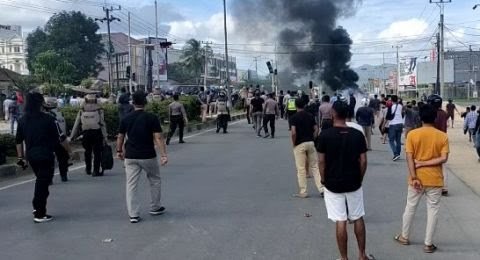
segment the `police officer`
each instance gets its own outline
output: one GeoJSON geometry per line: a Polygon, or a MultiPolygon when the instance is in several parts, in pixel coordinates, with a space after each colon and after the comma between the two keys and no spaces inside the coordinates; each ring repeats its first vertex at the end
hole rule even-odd
{"type": "Polygon", "coordinates": [[[188,120],[185,109],[182,103],[179,102],[179,95],[174,93],[173,97],[174,101],[169,105],[169,112],[170,130],[167,137],[166,144],[169,145],[171,139],[175,132],[178,126],[179,130],[179,143],[186,143],[183,139],[184,130],[185,124],[188,124],[188,120]]]}
{"type": "Polygon", "coordinates": [[[59,170],[62,182],[68,182],[67,172],[68,174],[69,161],[70,157],[68,152],[70,151],[66,134],[66,123],[62,113],[57,110],[58,103],[56,97],[47,97],[43,106],[45,110],[45,112],[55,118],[57,127],[60,137],[59,143],[55,147],[55,153],[58,163],[59,170]]]}
{"type": "MultiPolygon", "coordinates": [[[[287,108],[287,115],[288,119],[289,131],[291,128],[291,124],[290,120],[292,116],[296,113],[296,107],[295,103],[296,97],[292,94],[292,95],[287,101],[287,105],[286,110],[287,108]]],[[[293,93],[295,92],[291,92],[293,93]]]]}
{"type": "Polygon", "coordinates": [[[78,113],[76,119],[70,138],[73,141],[78,135],[83,135],[82,144],[85,150],[86,175],[99,176],[103,176],[103,171],[100,171],[101,160],[101,156],[103,145],[107,143],[107,134],[104,116],[104,112],[102,108],[98,103],[96,95],[92,94],[85,95],[85,101],[81,109],[78,113]],[[93,174],[92,171],[92,151],[93,153],[93,174]]]}
{"type": "Polygon", "coordinates": [[[223,129],[223,133],[227,133],[228,122],[229,116],[229,112],[228,103],[227,105],[228,98],[225,92],[221,91],[216,101],[217,121],[217,128],[216,133],[220,133],[219,132],[221,128],[223,129]]]}
{"type": "Polygon", "coordinates": [[[198,95],[198,99],[201,105],[201,114],[202,122],[204,123],[206,122],[206,118],[208,107],[209,96],[206,91],[204,87],[202,87],[200,88],[200,92],[198,95]]]}

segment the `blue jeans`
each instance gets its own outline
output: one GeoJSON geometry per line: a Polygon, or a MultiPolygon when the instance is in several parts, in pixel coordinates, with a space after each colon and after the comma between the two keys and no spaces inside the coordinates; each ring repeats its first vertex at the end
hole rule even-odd
{"type": "Polygon", "coordinates": [[[389,143],[394,156],[399,156],[401,152],[401,141],[403,129],[403,124],[397,124],[393,125],[389,125],[389,131],[388,135],[389,139],[389,143]]]}

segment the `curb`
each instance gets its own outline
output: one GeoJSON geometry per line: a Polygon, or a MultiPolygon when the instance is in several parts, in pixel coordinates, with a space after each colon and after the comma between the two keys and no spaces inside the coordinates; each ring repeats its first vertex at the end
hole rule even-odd
{"type": "MultiPolygon", "coordinates": [[[[33,175],[33,172],[30,167],[25,170],[20,169],[17,165],[13,164],[6,164],[4,165],[0,165],[0,181],[8,179],[11,179],[27,175],[33,175]]],[[[187,126],[186,133],[193,133],[212,128],[216,126],[216,120],[210,120],[205,123],[201,123],[187,126]]],[[[71,159],[75,165],[84,161],[84,150],[80,148],[81,149],[73,150],[71,159]]],[[[231,122],[241,120],[246,118],[246,113],[240,113],[242,114],[231,115],[231,122]]],[[[110,145],[115,147],[115,142],[111,142],[110,145]]]]}

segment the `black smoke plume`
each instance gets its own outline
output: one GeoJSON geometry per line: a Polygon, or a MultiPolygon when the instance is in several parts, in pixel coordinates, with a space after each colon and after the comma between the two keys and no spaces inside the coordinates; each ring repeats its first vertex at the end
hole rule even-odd
{"type": "MultiPolygon", "coordinates": [[[[321,80],[333,90],[357,86],[358,76],[349,66],[352,54],[350,52],[352,41],[346,30],[337,26],[336,20],[341,17],[347,17],[353,15],[362,0],[235,0],[232,4],[232,11],[236,24],[236,31],[251,40],[261,42],[272,40],[279,42],[277,52],[280,56],[287,55],[289,64],[288,69],[281,69],[282,73],[293,73],[301,75],[310,75],[315,80],[321,80]]],[[[291,79],[296,77],[283,75],[283,77],[291,79]]]]}

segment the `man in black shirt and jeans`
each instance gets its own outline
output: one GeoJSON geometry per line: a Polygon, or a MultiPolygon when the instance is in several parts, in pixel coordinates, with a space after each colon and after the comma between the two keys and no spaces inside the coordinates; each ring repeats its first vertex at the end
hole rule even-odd
{"type": "Polygon", "coordinates": [[[44,102],[43,96],[38,93],[29,93],[26,98],[25,114],[20,120],[17,129],[16,138],[17,154],[19,159],[17,164],[26,169],[26,164],[24,160],[24,154],[23,143],[25,141],[27,158],[35,174],[36,178],[34,196],[32,204],[34,209],[34,222],[41,223],[52,220],[52,216],[47,215],[46,205],[49,194],[49,186],[52,181],[54,174],[54,155],[55,147],[59,142],[59,134],[55,119],[52,116],[42,112],[41,109],[44,102]]]}
{"type": "Polygon", "coordinates": [[[295,197],[304,198],[308,198],[307,187],[307,173],[306,164],[309,168],[309,173],[313,175],[317,187],[322,197],[323,195],[323,184],[322,186],[318,165],[318,158],[315,149],[314,139],[318,134],[318,127],[313,116],[304,110],[306,105],[306,104],[300,97],[295,100],[297,111],[290,119],[291,125],[291,137],[297,171],[297,176],[299,188],[300,190],[298,194],[294,194],[295,197]]]}
{"type": "Polygon", "coordinates": [[[160,150],[161,158],[161,164],[165,165],[168,161],[165,142],[162,133],[162,129],[158,118],[153,114],[145,112],[144,108],[147,102],[145,95],[143,91],[136,91],[132,97],[135,111],[126,116],[121,122],[117,143],[117,155],[121,160],[125,159],[126,177],[126,193],[127,207],[131,223],[138,223],[140,219],[139,215],[140,207],[138,189],[138,184],[142,171],[145,171],[150,184],[151,194],[151,204],[150,215],[160,215],[164,213],[165,209],[161,204],[161,182],[159,166],[155,149],[155,143],[160,150]],[[122,149],[125,145],[125,151],[122,149]],[[124,142],[126,137],[127,141],[124,142]]]}
{"type": "Polygon", "coordinates": [[[354,228],[359,248],[359,260],[372,259],[372,256],[367,256],[365,252],[365,246],[366,242],[365,233],[363,196],[362,183],[367,167],[367,147],[365,138],[360,131],[346,126],[346,119],[351,109],[347,103],[342,101],[336,101],[333,105],[333,109],[334,127],[322,131],[317,144],[320,172],[325,188],[325,203],[328,215],[328,218],[336,222],[336,232],[338,247],[341,255],[341,259],[348,259],[347,250],[347,220],[354,221],[354,228]]]}

